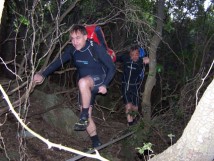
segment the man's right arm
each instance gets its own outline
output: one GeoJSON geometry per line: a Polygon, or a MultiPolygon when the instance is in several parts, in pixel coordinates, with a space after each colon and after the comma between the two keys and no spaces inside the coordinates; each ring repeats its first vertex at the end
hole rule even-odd
{"type": "Polygon", "coordinates": [[[72,45],[69,45],[69,47],[68,45],[64,51],[65,52],[54,61],[50,64],[48,66],[44,71],[37,73],[34,75],[34,79],[33,79],[36,84],[41,84],[47,76],[54,72],[56,70],[66,62],[70,60],[71,58],[72,60],[72,55],[75,49],[74,48],[72,45]]]}

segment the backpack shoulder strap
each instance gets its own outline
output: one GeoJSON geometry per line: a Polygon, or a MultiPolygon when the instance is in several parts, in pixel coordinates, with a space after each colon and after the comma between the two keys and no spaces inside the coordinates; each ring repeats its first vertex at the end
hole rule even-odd
{"type": "Polygon", "coordinates": [[[105,41],[105,36],[103,32],[101,27],[100,26],[96,26],[95,29],[96,34],[99,41],[102,46],[107,50],[108,47],[107,46],[106,39],[105,41]]]}
{"type": "Polygon", "coordinates": [[[98,55],[95,50],[94,43],[96,43],[92,40],[90,40],[90,47],[89,48],[92,54],[94,60],[97,62],[99,59],[98,55]]]}

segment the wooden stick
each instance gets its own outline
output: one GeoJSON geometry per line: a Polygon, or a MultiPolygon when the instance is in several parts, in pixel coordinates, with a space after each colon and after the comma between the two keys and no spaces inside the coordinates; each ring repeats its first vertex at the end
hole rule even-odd
{"type": "MultiPolygon", "coordinates": [[[[135,131],[132,131],[116,139],[110,141],[92,150],[90,150],[87,152],[85,153],[91,154],[95,152],[95,150],[100,150],[112,144],[114,144],[114,143],[119,141],[127,137],[131,136],[134,132],[135,131]]],[[[78,155],[70,159],[66,160],[67,161],[75,161],[85,157],[86,156],[78,155]]]]}

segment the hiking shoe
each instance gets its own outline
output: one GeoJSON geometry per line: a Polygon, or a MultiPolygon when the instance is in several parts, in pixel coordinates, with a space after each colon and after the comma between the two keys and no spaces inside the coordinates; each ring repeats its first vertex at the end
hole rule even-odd
{"type": "Polygon", "coordinates": [[[136,117],[133,119],[133,121],[131,126],[135,125],[139,122],[138,121],[136,117]]]}
{"type": "Polygon", "coordinates": [[[97,143],[92,143],[92,146],[91,147],[87,147],[83,149],[83,152],[86,152],[91,151],[97,148],[103,144],[100,142],[97,143]]]}
{"type": "Polygon", "coordinates": [[[76,124],[75,122],[74,129],[76,131],[85,131],[89,123],[88,119],[86,118],[81,118],[76,124]]]}
{"type": "Polygon", "coordinates": [[[92,146],[94,148],[96,148],[102,145],[102,143],[100,142],[96,142],[98,143],[93,143],[92,146]]]}

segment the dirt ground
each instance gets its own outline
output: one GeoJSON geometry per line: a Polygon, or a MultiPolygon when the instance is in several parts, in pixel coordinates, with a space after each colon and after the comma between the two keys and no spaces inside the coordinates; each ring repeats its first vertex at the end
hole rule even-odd
{"type": "MultiPolygon", "coordinates": [[[[66,161],[70,159],[75,156],[75,154],[54,148],[48,148],[47,144],[35,137],[30,137],[24,138],[20,136],[20,131],[22,131],[22,127],[18,123],[15,117],[10,113],[0,116],[0,132],[1,136],[0,153],[0,161],[27,161],[66,161]]],[[[64,133],[59,129],[53,128],[43,120],[40,113],[42,109],[39,109],[39,107],[32,107],[30,106],[28,110],[28,114],[25,122],[30,128],[43,137],[54,143],[60,144],[74,149],[82,151],[87,148],[91,146],[91,140],[80,140],[79,139],[64,133]]],[[[94,117],[97,127],[97,129],[101,142],[105,143],[120,135],[127,128],[125,115],[123,110],[119,110],[118,112],[110,114],[109,111],[105,110],[100,111],[94,108],[94,113],[96,117],[94,117]],[[104,115],[105,121],[103,118],[104,115]]],[[[116,161],[123,161],[125,160],[121,153],[122,141],[119,141],[99,151],[101,155],[109,160],[116,161]]],[[[97,159],[83,158],[82,161],[93,160],[97,159]]]]}

